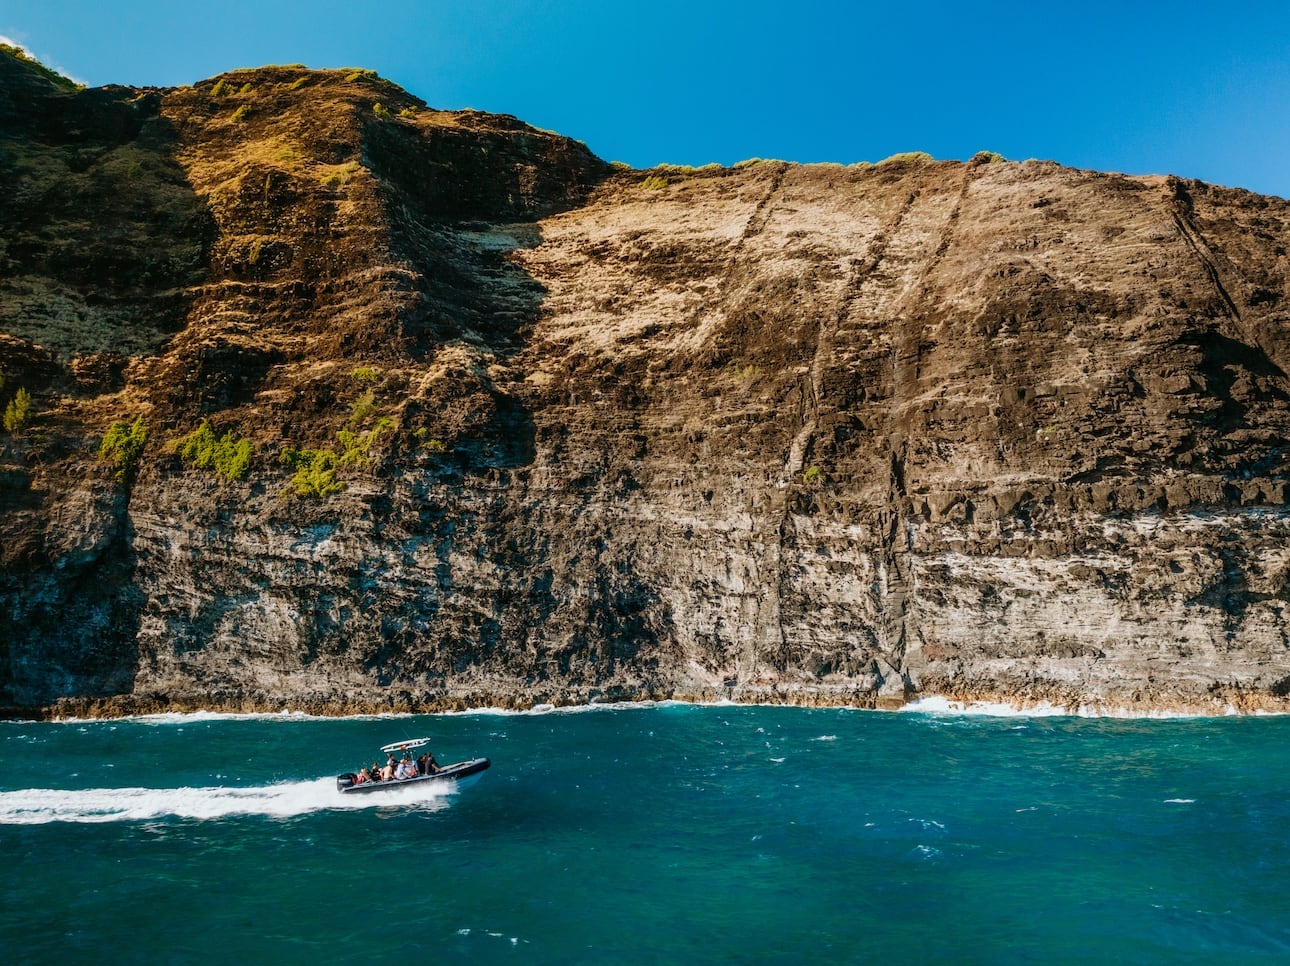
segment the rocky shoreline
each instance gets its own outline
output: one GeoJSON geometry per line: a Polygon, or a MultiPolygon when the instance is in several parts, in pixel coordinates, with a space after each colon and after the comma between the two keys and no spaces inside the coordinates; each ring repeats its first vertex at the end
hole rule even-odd
{"type": "Polygon", "coordinates": [[[934,713],[990,713],[1152,718],[1290,714],[1290,700],[1233,686],[1214,689],[1201,700],[1194,695],[1156,691],[1093,696],[1078,689],[1041,688],[1002,692],[954,685],[947,692],[932,691],[908,698],[880,698],[871,692],[817,687],[738,687],[628,694],[611,690],[550,690],[466,691],[434,695],[397,692],[364,698],[338,698],[332,695],[300,696],[275,700],[269,697],[210,694],[184,696],[132,694],[93,699],[70,697],[40,708],[0,708],[0,719],[44,720],[109,719],[168,714],[299,714],[322,717],[457,713],[485,711],[522,712],[641,705],[666,702],[700,705],[746,705],[886,711],[923,710],[934,713]]]}

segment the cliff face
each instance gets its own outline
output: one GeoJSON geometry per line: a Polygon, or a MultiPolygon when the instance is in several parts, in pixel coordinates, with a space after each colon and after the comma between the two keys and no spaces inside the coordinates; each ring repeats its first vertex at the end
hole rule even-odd
{"type": "Polygon", "coordinates": [[[1037,163],[891,161],[871,167],[748,165],[735,169],[613,171],[578,144],[501,116],[438,112],[367,72],[239,71],[186,89],[70,91],[0,55],[0,173],[16,190],[0,197],[0,403],[24,386],[35,399],[30,420],[0,440],[0,706],[106,712],[196,706],[349,710],[668,696],[893,706],[920,693],[1145,709],[1287,708],[1290,691],[1290,515],[1285,507],[1290,431],[1286,202],[1169,178],[1126,178],[1037,163]],[[248,474],[230,481],[175,451],[200,424],[255,445],[248,474]],[[97,449],[110,424],[140,418],[149,432],[141,458],[121,474],[97,449]],[[300,485],[301,451],[332,452],[338,493],[300,485]]]}

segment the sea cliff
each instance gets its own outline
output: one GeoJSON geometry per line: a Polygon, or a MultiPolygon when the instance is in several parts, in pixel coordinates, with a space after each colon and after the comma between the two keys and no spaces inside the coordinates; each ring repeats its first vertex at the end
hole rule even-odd
{"type": "Polygon", "coordinates": [[[3,52],[0,59],[0,337],[0,405],[29,392],[30,410],[0,437],[0,707],[21,714],[296,708],[324,713],[669,698],[893,707],[921,695],[1145,711],[1290,710],[1290,514],[1286,506],[1290,404],[1286,201],[1169,177],[1128,177],[983,155],[961,164],[911,155],[851,167],[755,161],[731,168],[633,170],[605,163],[581,144],[502,115],[438,111],[369,72],[278,67],[228,73],[183,89],[75,88],[3,52]]]}

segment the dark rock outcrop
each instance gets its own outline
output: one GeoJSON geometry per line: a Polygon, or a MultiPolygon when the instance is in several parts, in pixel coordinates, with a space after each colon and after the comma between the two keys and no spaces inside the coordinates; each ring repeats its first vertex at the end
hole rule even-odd
{"type": "Polygon", "coordinates": [[[295,707],[326,712],[671,697],[894,706],[918,694],[1145,710],[1287,708],[1290,418],[1285,201],[1171,178],[1129,178],[1032,162],[895,160],[874,166],[751,164],[733,169],[614,171],[579,144],[496,115],[438,112],[369,73],[276,68],[235,72],[185,89],[70,91],[0,54],[0,171],[15,190],[0,196],[0,403],[22,385],[36,401],[30,422],[0,439],[0,705],[30,713],[295,707]],[[175,446],[203,422],[256,446],[248,476],[230,481],[181,458],[175,446]],[[317,498],[295,496],[282,452],[333,449],[344,491],[317,498]],[[111,422],[143,418],[150,434],[138,469],[121,484],[96,448],[111,422]]]}

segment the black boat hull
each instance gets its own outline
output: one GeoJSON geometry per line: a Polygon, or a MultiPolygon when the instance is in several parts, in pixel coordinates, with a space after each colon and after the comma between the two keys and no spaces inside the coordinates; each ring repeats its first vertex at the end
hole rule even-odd
{"type": "Polygon", "coordinates": [[[366,794],[393,791],[430,783],[445,784],[478,774],[490,767],[490,760],[486,758],[477,758],[472,760],[460,762],[442,767],[433,774],[416,776],[411,778],[386,781],[372,781],[356,784],[356,775],[351,772],[337,777],[337,787],[342,794],[366,794]]]}

